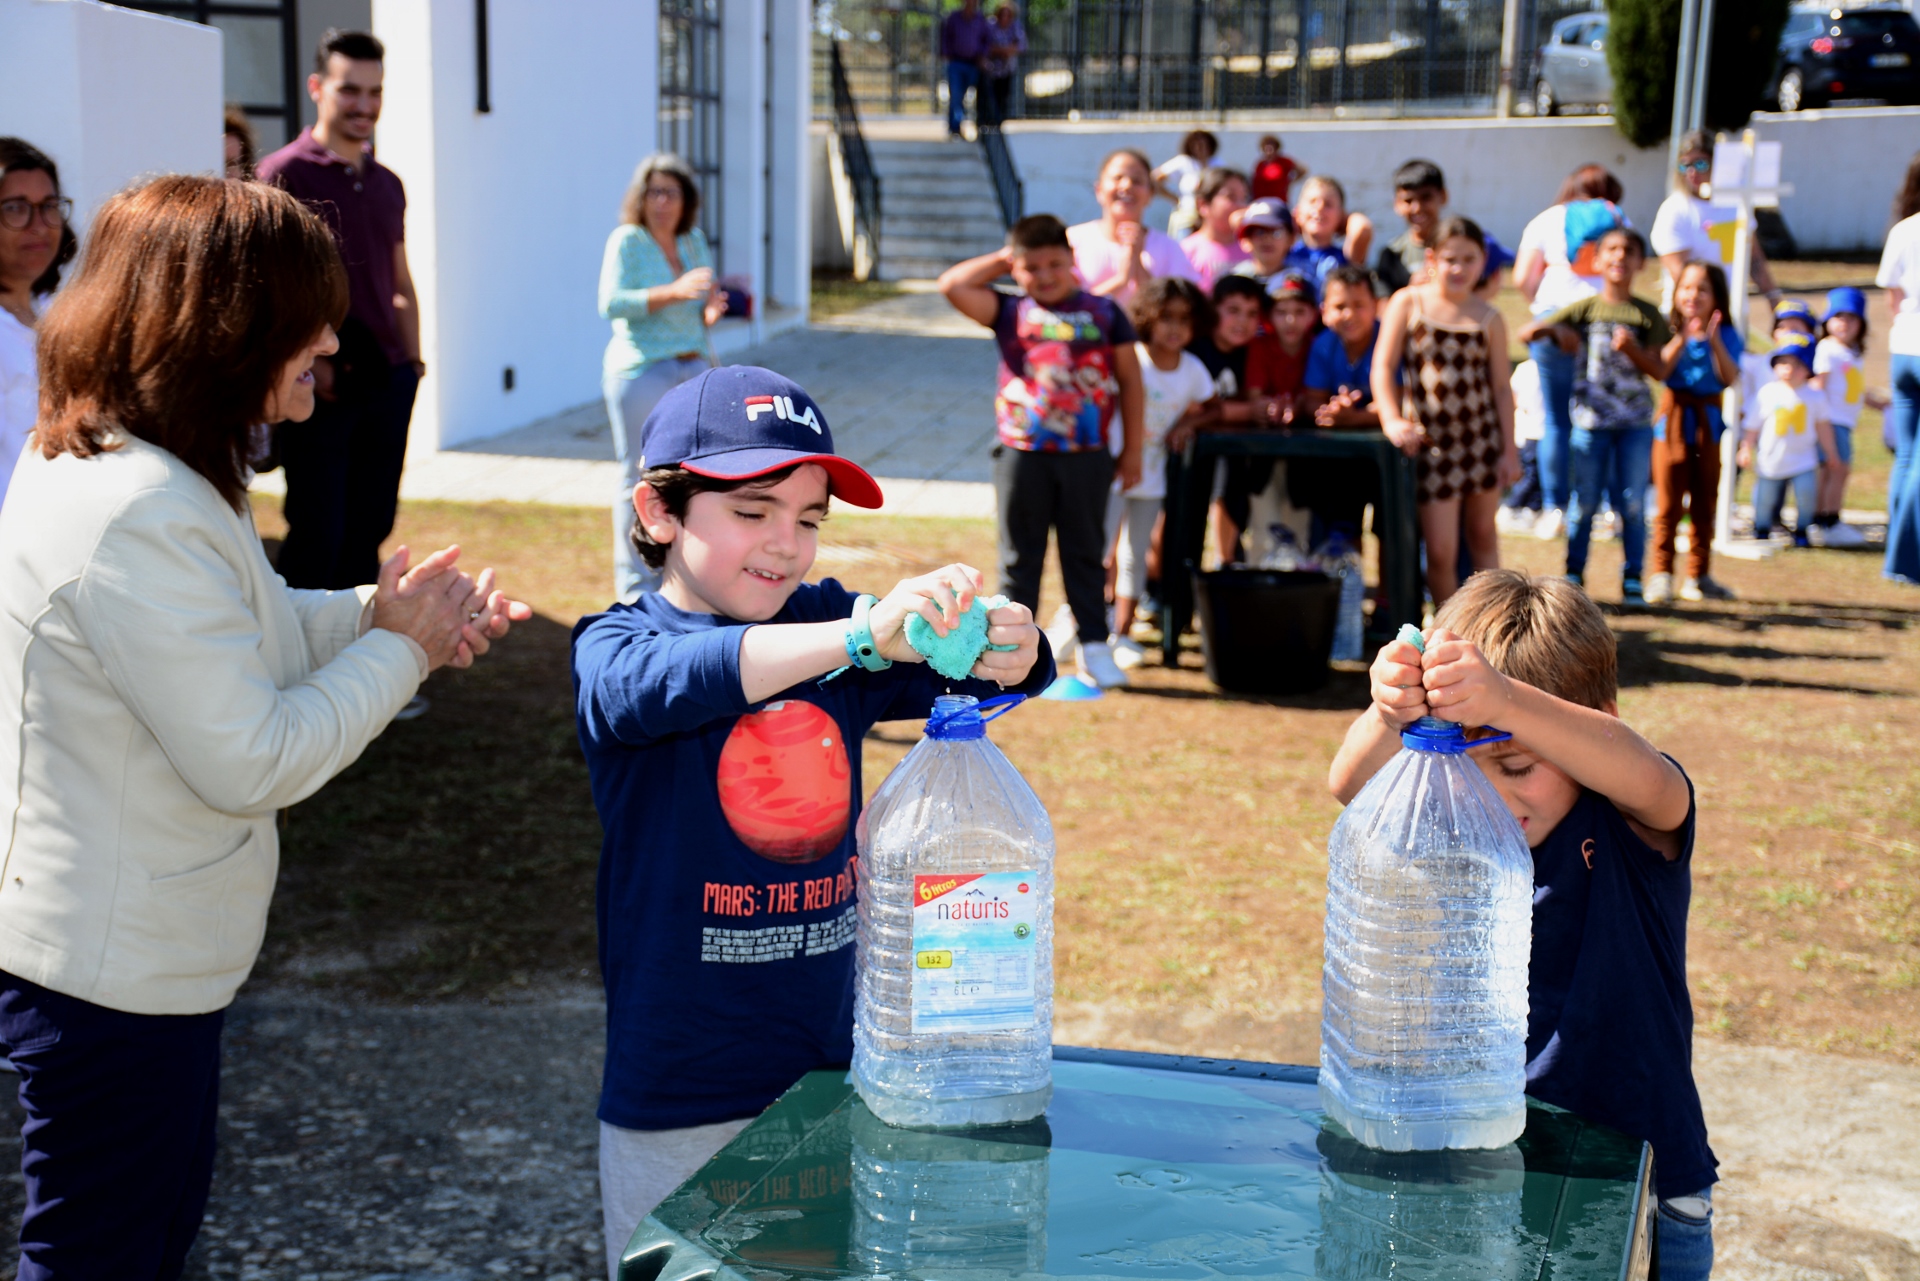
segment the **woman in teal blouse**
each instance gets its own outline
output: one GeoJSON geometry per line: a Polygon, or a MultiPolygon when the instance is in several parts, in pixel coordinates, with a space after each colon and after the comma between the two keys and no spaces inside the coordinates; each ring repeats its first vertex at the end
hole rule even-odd
{"type": "Polygon", "coordinates": [[[725,294],[714,287],[710,246],[696,222],[701,200],[692,172],[679,157],[661,152],[643,159],[623,200],[622,221],[607,242],[599,286],[599,313],[612,322],[612,335],[603,360],[603,388],[621,473],[621,487],[612,505],[616,598],[629,603],[657,583],[658,572],[648,568],[634,552],[629,538],[635,518],[631,495],[640,478],[639,432],[652,408],[667,391],[703,371],[710,363],[707,329],[725,312],[725,294]]]}

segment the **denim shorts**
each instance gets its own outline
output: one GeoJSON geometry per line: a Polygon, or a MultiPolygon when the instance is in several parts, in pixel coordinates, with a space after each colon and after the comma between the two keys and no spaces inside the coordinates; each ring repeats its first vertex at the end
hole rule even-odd
{"type": "MultiPolygon", "coordinates": [[[[1832,430],[1834,435],[1836,451],[1842,464],[1849,467],[1852,465],[1853,455],[1852,427],[1833,423],[1832,430]]],[[[1825,448],[1819,447],[1819,458],[1822,465],[1829,462],[1825,448]]]]}
{"type": "Polygon", "coordinates": [[[1711,1185],[1687,1198],[1664,1199],[1659,1202],[1656,1223],[1657,1248],[1660,1260],[1660,1275],[1664,1281],[1707,1281],[1712,1269],[1713,1255],[1711,1185]],[[1704,1205],[1705,1215],[1696,1217],[1675,1206],[1675,1200],[1696,1199],[1704,1205]]]}

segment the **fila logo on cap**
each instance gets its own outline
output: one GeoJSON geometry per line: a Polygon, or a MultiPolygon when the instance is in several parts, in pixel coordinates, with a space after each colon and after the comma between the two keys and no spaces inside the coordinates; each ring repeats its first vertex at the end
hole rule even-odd
{"type": "Polygon", "coordinates": [[[762,412],[773,412],[778,419],[808,426],[817,434],[822,434],[822,428],[810,404],[803,412],[796,410],[790,397],[782,396],[757,396],[744,399],[748,421],[753,423],[762,412]]]}

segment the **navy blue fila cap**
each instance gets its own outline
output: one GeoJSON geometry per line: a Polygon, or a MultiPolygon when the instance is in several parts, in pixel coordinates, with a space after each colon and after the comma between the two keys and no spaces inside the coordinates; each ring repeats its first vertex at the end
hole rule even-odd
{"type": "Polygon", "coordinates": [[[827,471],[832,494],[859,508],[879,508],[884,500],[879,486],[862,467],[836,454],[823,412],[799,384],[770,370],[752,366],[727,366],[708,370],[667,392],[648,416],[641,430],[642,468],[678,466],[697,475],[724,480],[749,480],[802,463],[816,463],[827,471]]]}

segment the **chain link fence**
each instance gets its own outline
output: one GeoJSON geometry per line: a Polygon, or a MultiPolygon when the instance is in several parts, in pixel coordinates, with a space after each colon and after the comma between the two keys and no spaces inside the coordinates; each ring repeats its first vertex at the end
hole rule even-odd
{"type": "MultiPolygon", "coordinates": [[[[1015,81],[1014,115],[1027,118],[1072,119],[1126,116],[1222,116],[1233,111],[1346,109],[1387,114],[1468,114],[1491,110],[1498,87],[1503,0],[1015,0],[1030,42],[1015,81]]],[[[816,114],[831,115],[832,101],[826,70],[826,43],[838,38],[855,98],[868,113],[919,114],[943,112],[944,74],[937,48],[937,26],[947,9],[931,0],[821,0],[816,6],[816,114]]],[[[1535,52],[1559,18],[1599,7],[1598,0],[1522,0],[1516,98],[1525,103],[1531,90],[1535,52]]]]}

